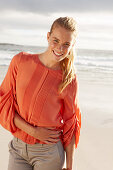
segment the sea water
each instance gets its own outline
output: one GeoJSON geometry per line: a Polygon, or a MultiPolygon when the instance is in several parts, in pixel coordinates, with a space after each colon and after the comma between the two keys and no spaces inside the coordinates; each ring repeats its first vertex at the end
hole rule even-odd
{"type": "MultiPolygon", "coordinates": [[[[113,74],[113,51],[101,50],[82,49],[75,49],[75,59],[74,63],[77,68],[82,71],[95,71],[103,73],[109,73],[113,74]]],[[[30,53],[39,53],[45,50],[46,48],[47,47],[39,46],[32,46],[20,45],[12,44],[0,43],[0,66],[5,66],[9,65],[11,60],[13,57],[13,56],[22,51],[30,53]]]]}

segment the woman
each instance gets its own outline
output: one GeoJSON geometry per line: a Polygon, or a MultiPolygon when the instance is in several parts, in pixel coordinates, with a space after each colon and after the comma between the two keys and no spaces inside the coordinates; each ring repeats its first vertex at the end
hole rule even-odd
{"type": "Polygon", "coordinates": [[[40,54],[30,54],[25,52],[21,52],[13,57],[10,64],[6,75],[0,87],[0,124],[6,129],[12,133],[13,137],[9,144],[9,153],[10,151],[8,170],[55,170],[61,170],[63,166],[65,158],[65,152],[66,154],[66,169],[72,170],[74,145],[76,149],[79,139],[81,123],[81,115],[80,110],[78,105],[77,92],[77,80],[74,68],[74,63],[73,48],[75,44],[76,34],[76,23],[73,18],[67,17],[61,17],[56,19],[52,25],[50,31],[47,35],[48,47],[46,51],[40,54]]]}

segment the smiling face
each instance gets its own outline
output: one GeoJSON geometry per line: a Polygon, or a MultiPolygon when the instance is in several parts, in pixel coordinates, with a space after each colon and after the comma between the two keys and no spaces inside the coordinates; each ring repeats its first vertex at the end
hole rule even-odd
{"type": "Polygon", "coordinates": [[[49,32],[47,35],[48,43],[48,49],[49,55],[53,58],[51,59],[57,62],[63,60],[69,53],[71,49],[74,44],[74,39],[75,39],[74,35],[72,31],[67,30],[64,28],[60,26],[55,26],[57,27],[53,28],[52,33],[49,32]]]}

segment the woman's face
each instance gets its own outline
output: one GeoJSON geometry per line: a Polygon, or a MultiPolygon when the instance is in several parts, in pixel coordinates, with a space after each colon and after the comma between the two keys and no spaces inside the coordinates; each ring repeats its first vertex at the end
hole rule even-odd
{"type": "Polygon", "coordinates": [[[54,28],[53,29],[53,30],[51,34],[49,32],[47,35],[48,43],[48,47],[49,53],[53,59],[53,60],[60,61],[63,59],[69,54],[70,50],[74,44],[74,40],[75,38],[73,32],[70,31],[65,29],[66,28],[60,27],[62,26],[58,26],[54,28]]]}

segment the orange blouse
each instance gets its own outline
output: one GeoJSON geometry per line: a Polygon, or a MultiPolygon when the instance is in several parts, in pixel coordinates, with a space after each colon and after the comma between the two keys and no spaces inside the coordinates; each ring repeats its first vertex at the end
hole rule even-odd
{"type": "Polygon", "coordinates": [[[62,79],[62,70],[54,70],[43,65],[39,59],[37,54],[31,54],[24,52],[20,52],[12,58],[6,75],[0,87],[0,123],[3,127],[9,131],[16,137],[20,139],[29,144],[33,144],[38,143],[45,143],[29,135],[15,126],[13,119],[16,111],[23,119],[29,123],[34,126],[53,127],[62,131],[61,140],[63,144],[64,148],[70,143],[72,138],[73,134],[75,134],[75,147],[76,149],[79,139],[81,124],[81,113],[78,105],[77,94],[77,80],[76,75],[72,81],[64,90],[61,94],[58,94],[58,86],[62,79]]]}

